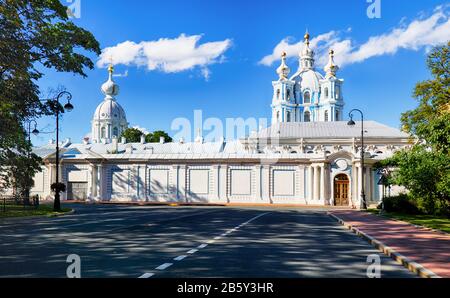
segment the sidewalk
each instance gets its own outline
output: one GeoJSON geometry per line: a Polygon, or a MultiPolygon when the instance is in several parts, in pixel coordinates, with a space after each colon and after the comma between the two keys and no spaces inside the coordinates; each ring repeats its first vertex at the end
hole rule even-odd
{"type": "Polygon", "coordinates": [[[410,260],[418,263],[427,269],[430,270],[441,277],[450,278],[450,235],[446,235],[439,233],[415,227],[410,224],[385,218],[361,211],[343,210],[336,210],[329,213],[333,215],[345,222],[345,224],[353,227],[384,244],[410,260]]]}

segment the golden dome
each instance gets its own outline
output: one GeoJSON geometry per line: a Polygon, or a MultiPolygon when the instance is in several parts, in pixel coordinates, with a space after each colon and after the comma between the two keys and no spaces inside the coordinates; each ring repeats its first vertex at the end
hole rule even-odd
{"type": "Polygon", "coordinates": [[[309,40],[310,36],[308,32],[306,32],[304,36],[305,41],[306,40],[309,40]]]}

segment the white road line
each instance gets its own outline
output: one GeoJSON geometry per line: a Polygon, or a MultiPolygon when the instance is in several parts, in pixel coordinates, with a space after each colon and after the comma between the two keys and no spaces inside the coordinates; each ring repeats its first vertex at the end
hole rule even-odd
{"type": "MultiPolygon", "coordinates": [[[[244,226],[257,219],[271,212],[267,212],[258,215],[245,222],[238,226],[234,228],[229,230],[221,235],[222,236],[217,236],[210,240],[205,243],[201,244],[196,248],[192,249],[187,252],[187,254],[192,254],[196,253],[199,249],[205,248],[209,244],[213,243],[217,240],[235,231],[240,227],[244,226]]],[[[164,270],[169,267],[173,265],[173,263],[164,263],[156,268],[156,270],[164,270]]],[[[181,255],[177,257],[172,260],[178,261],[181,261],[187,257],[187,255],[181,255]]],[[[146,273],[139,277],[142,278],[146,278],[150,277],[154,275],[154,273],[146,273]]]]}
{"type": "Polygon", "coordinates": [[[180,261],[187,257],[187,255],[181,255],[177,257],[172,260],[179,261],[180,261]]]}
{"type": "Polygon", "coordinates": [[[164,270],[169,267],[173,265],[173,263],[165,263],[155,268],[157,270],[164,270]]]}

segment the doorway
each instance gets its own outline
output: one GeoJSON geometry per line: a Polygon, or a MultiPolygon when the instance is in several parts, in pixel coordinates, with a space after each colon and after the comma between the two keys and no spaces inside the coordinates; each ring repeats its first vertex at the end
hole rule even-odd
{"type": "Polygon", "coordinates": [[[335,176],[334,181],[334,201],[336,206],[348,206],[349,204],[349,180],[347,175],[345,174],[340,174],[335,176]]]}

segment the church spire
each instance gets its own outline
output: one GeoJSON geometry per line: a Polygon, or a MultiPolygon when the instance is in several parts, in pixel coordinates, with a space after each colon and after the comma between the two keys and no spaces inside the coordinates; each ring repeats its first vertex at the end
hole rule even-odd
{"type": "Polygon", "coordinates": [[[104,95],[106,96],[105,99],[114,99],[114,97],[118,95],[119,91],[119,86],[115,83],[113,79],[114,67],[112,63],[110,63],[108,69],[109,77],[108,75],[108,80],[102,85],[101,89],[104,95]]]}
{"type": "Polygon", "coordinates": [[[277,69],[277,73],[279,76],[279,80],[286,80],[290,72],[290,68],[287,66],[286,61],[286,56],[287,56],[286,52],[283,52],[281,56],[281,64],[277,69]]]}
{"type": "Polygon", "coordinates": [[[331,49],[330,48],[329,55],[329,60],[327,64],[324,68],[324,70],[326,73],[326,78],[336,77],[336,73],[339,69],[339,67],[335,64],[334,59],[334,51],[331,49]]]}
{"type": "Polygon", "coordinates": [[[310,35],[308,31],[309,30],[307,30],[304,36],[304,43],[302,51],[300,53],[300,66],[301,70],[303,70],[312,69],[314,65],[314,52],[310,47],[310,35]]]}

